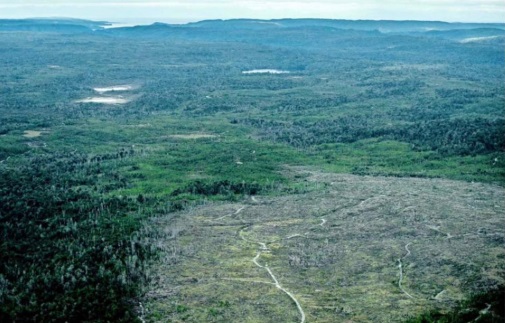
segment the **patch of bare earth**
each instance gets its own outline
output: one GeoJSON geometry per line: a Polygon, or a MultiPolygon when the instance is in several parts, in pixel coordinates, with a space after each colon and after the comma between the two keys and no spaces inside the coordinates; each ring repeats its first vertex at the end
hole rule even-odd
{"type": "Polygon", "coordinates": [[[212,134],[200,133],[194,133],[190,134],[178,134],[167,136],[171,138],[181,139],[185,139],[189,140],[193,139],[212,138],[216,138],[217,136],[212,134]]]}
{"type": "Polygon", "coordinates": [[[143,303],[146,309],[145,316],[148,321],[199,322],[212,320],[228,322],[397,322],[430,309],[448,310],[469,293],[488,289],[505,283],[505,224],[503,217],[505,191],[501,186],[436,179],[369,177],[323,173],[292,168],[308,193],[272,197],[260,196],[245,199],[239,203],[211,203],[165,217],[154,218],[150,225],[159,228],[159,235],[152,242],[163,251],[161,261],[151,269],[152,284],[143,303]]]}
{"type": "Polygon", "coordinates": [[[42,131],[29,130],[25,130],[23,134],[23,137],[28,138],[34,138],[39,137],[43,134],[47,132],[48,131],[40,130],[42,131]]]}

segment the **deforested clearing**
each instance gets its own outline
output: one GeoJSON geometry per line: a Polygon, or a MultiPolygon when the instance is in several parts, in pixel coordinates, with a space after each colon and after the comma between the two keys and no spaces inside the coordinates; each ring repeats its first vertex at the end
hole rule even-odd
{"type": "Polygon", "coordinates": [[[168,313],[167,320],[180,321],[184,315],[192,322],[205,321],[206,309],[220,302],[228,304],[223,319],[230,321],[249,318],[253,321],[270,322],[301,322],[305,317],[308,322],[333,322],[346,320],[364,322],[397,322],[430,309],[446,311],[470,292],[503,284],[505,226],[502,217],[505,206],[503,186],[435,179],[418,179],[341,175],[295,169],[296,176],[305,178],[299,183],[305,186],[307,193],[276,196],[260,196],[233,203],[208,204],[185,211],[170,219],[161,217],[153,218],[151,225],[159,228],[161,237],[155,243],[164,250],[162,260],[155,268],[152,284],[145,300],[152,313],[168,313]],[[187,309],[178,313],[175,303],[182,298],[187,309]]]}
{"type": "Polygon", "coordinates": [[[212,134],[198,133],[193,133],[191,134],[178,134],[170,135],[169,137],[173,138],[182,139],[195,139],[210,138],[214,138],[218,136],[212,134]]]}
{"type": "Polygon", "coordinates": [[[30,138],[34,138],[38,137],[42,135],[43,131],[27,130],[25,130],[23,134],[23,137],[30,138]]]}

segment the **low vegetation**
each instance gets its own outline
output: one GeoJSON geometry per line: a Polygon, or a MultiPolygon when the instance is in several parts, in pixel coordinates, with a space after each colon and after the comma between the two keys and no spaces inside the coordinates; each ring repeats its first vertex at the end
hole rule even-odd
{"type": "MultiPolygon", "coordinates": [[[[447,313],[469,294],[492,290],[505,284],[503,268],[505,229],[501,220],[501,211],[505,205],[497,198],[505,193],[502,187],[443,180],[352,176],[314,172],[303,169],[289,169],[288,173],[298,180],[299,194],[276,196],[258,196],[233,202],[213,203],[189,209],[169,218],[156,216],[151,223],[163,231],[156,241],[162,250],[161,264],[152,275],[151,287],[145,299],[146,320],[156,322],[168,320],[175,322],[227,321],[240,316],[244,322],[302,321],[302,312],[307,322],[330,322],[350,320],[360,322],[400,322],[433,309],[432,314],[420,316],[421,321],[437,313],[447,313]],[[285,291],[293,294],[293,300],[285,291]]],[[[500,313],[502,304],[491,293],[489,312],[500,313]]],[[[477,314],[488,307],[482,301],[473,305],[477,314]]]]}

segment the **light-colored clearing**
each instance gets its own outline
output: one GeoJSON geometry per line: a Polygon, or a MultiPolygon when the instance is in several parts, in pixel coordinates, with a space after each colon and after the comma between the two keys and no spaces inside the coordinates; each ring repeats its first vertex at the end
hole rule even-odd
{"type": "Polygon", "coordinates": [[[119,91],[127,91],[132,90],[135,88],[131,85],[115,85],[117,86],[103,87],[99,87],[93,88],[93,90],[101,94],[108,92],[119,91]]]}
{"type": "Polygon", "coordinates": [[[110,104],[124,104],[130,102],[127,99],[119,97],[91,97],[84,99],[75,101],[78,103],[91,103],[110,104]]]}
{"type": "Polygon", "coordinates": [[[146,124],[135,124],[125,125],[125,127],[140,128],[144,128],[153,126],[149,123],[146,124]]]}
{"type": "Polygon", "coordinates": [[[254,70],[242,71],[242,74],[289,74],[290,72],[288,71],[272,69],[256,69],[254,70]]]}
{"type": "Polygon", "coordinates": [[[421,71],[428,70],[440,69],[444,67],[444,65],[442,64],[395,64],[393,65],[385,66],[379,69],[385,71],[408,70],[417,70],[421,71]]]}
{"type": "Polygon", "coordinates": [[[474,37],[466,38],[460,41],[460,43],[466,43],[477,42],[490,40],[495,39],[501,37],[499,36],[488,36],[486,37],[474,37]]]}
{"type": "Polygon", "coordinates": [[[47,131],[41,131],[29,130],[25,130],[23,136],[23,137],[30,138],[35,138],[40,136],[47,131]]]}
{"type": "Polygon", "coordinates": [[[209,138],[213,138],[217,137],[216,135],[200,133],[196,133],[192,134],[182,134],[170,135],[169,137],[173,138],[182,139],[194,139],[209,138]]]}
{"type": "Polygon", "coordinates": [[[433,179],[360,176],[322,173],[307,167],[289,167],[285,174],[306,185],[306,193],[256,197],[259,203],[251,203],[253,197],[237,202],[209,201],[181,212],[178,217],[162,216],[149,220],[145,227],[160,229],[160,234],[152,235],[152,244],[160,247],[163,255],[151,271],[152,284],[146,298],[141,300],[148,310],[145,320],[153,323],[170,310],[170,320],[181,321],[188,314],[194,315],[192,322],[204,322],[216,299],[241,299],[228,307],[219,321],[244,321],[267,322],[275,314],[278,322],[301,322],[303,312],[309,322],[399,322],[410,316],[434,309],[449,311],[456,302],[464,298],[466,291],[460,282],[480,282],[467,293],[477,292],[489,286],[500,285],[505,281],[500,274],[503,267],[505,228],[501,211],[505,208],[504,189],[497,185],[433,179]],[[166,307],[183,301],[185,306],[193,306],[187,313],[179,313],[166,307]],[[226,284],[224,280],[237,280],[234,284],[226,284]],[[174,229],[182,228],[175,239],[174,229]],[[454,238],[446,239],[448,231],[454,238]]]}
{"type": "Polygon", "coordinates": [[[290,297],[295,304],[300,314],[300,323],[304,323],[306,319],[305,313],[300,303],[294,295],[283,287],[280,283],[267,264],[261,265],[258,261],[263,252],[269,251],[268,247],[267,247],[266,243],[257,241],[257,242],[252,241],[245,239],[239,232],[239,236],[244,240],[248,242],[259,243],[261,251],[258,251],[256,255],[252,260],[252,261],[257,267],[265,269],[268,273],[272,279],[276,288],[280,290],[290,297]]]}

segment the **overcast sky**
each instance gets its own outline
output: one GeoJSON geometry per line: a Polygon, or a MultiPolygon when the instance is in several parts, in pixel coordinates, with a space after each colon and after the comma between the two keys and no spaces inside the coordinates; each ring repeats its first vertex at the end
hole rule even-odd
{"type": "Polygon", "coordinates": [[[435,20],[469,22],[505,22],[505,1],[499,0],[368,0],[354,1],[332,0],[210,0],[150,0],[144,1],[132,0],[0,0],[0,18],[47,17],[69,17],[104,20],[123,22],[151,22],[158,21],[178,23],[208,19],[253,18],[269,19],[276,18],[318,18],[353,19],[435,20]]]}

